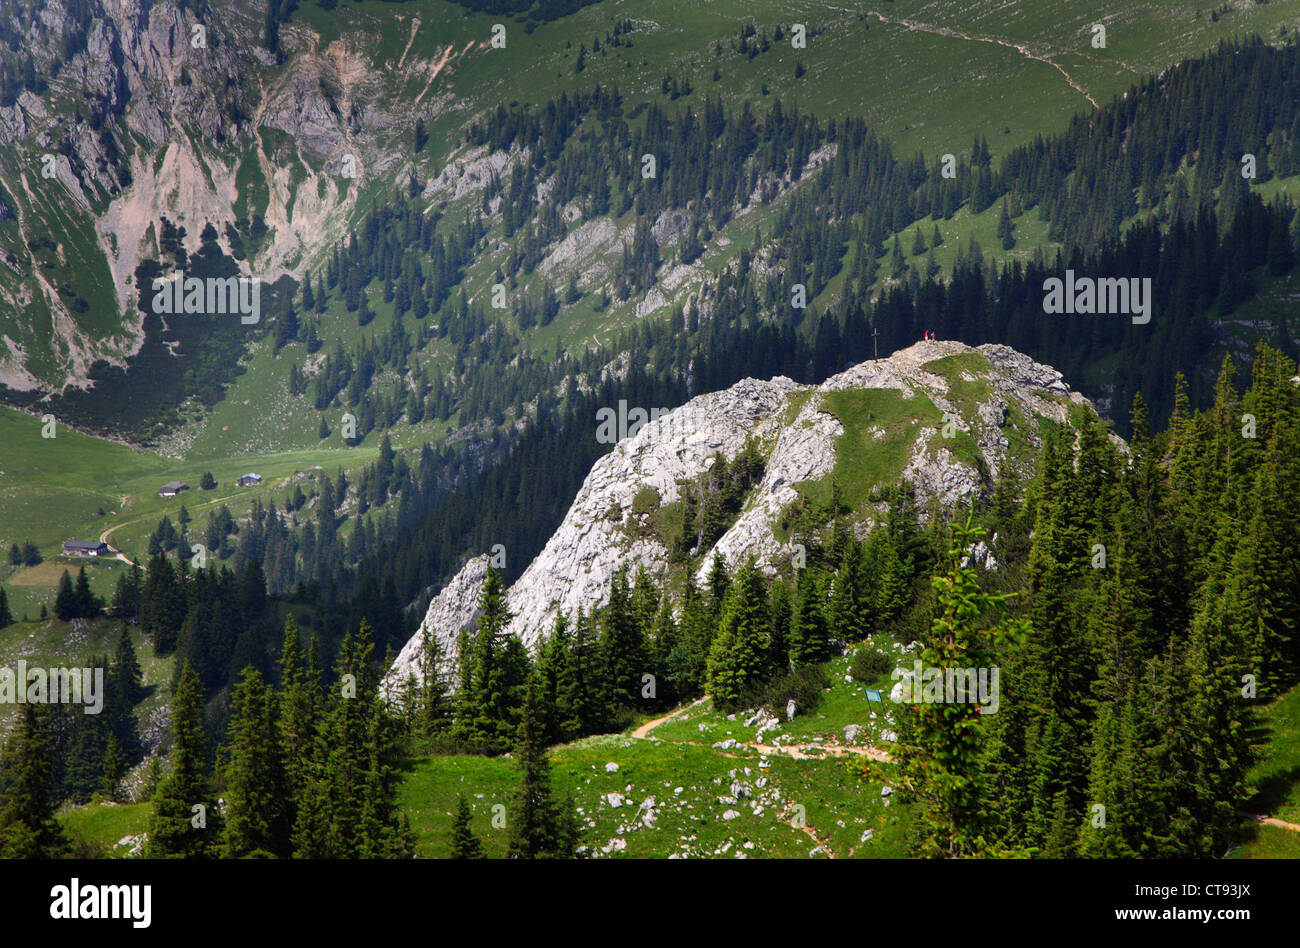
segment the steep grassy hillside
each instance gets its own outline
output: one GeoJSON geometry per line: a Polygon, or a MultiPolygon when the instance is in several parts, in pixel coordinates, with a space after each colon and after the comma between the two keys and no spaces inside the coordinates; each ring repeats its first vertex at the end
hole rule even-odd
{"type": "MultiPolygon", "coordinates": [[[[661,97],[666,75],[678,80],[677,99],[699,109],[705,96],[720,95],[731,108],[781,97],[790,106],[831,116],[860,115],[894,144],[896,155],[966,153],[976,135],[987,137],[994,155],[1061,128],[1072,115],[1108,101],[1135,80],[1236,36],[1256,33],[1272,41],[1295,20],[1282,4],[1230,3],[1209,12],[1174,3],[1121,4],[1091,0],[1059,10],[1028,4],[954,4],[901,0],[854,8],[827,3],[721,0],[707,5],[607,0],[546,24],[478,14],[442,0],[344,2],[328,12],[307,2],[279,29],[279,62],[265,50],[262,5],[243,0],[220,6],[215,23],[183,13],[179,27],[205,26],[215,37],[207,50],[160,53],[176,4],[154,4],[149,33],[136,40],[122,19],[125,67],[142,90],[134,104],[111,103],[103,129],[88,131],[75,114],[86,96],[69,68],[53,75],[61,56],[57,30],[34,37],[31,47],[47,85],[39,97],[28,91],[0,164],[6,212],[0,214],[0,237],[8,266],[0,269],[0,334],[10,339],[0,358],[0,378],[18,389],[76,383],[97,357],[119,362],[137,346],[138,321],[118,313],[134,261],[157,242],[151,231],[164,213],[187,228],[192,243],[206,221],[235,225],[254,271],[269,279],[311,263],[376,200],[416,178],[432,181],[459,151],[466,123],[505,102],[541,103],[566,91],[616,83],[630,105],[661,97]],[[130,113],[157,101],[186,132],[172,141],[130,113]],[[220,90],[224,68],[237,69],[236,95],[220,90]],[[505,47],[489,45],[494,25],[504,19],[505,47]],[[806,27],[805,47],[792,46],[792,24],[806,27]],[[1094,47],[1093,24],[1106,26],[1106,48],[1094,47]],[[416,119],[423,121],[423,148],[415,151],[416,119]],[[48,154],[58,173],[46,178],[48,154]]],[[[119,78],[99,68],[90,95],[109,97],[119,78]]],[[[597,329],[589,322],[562,333],[568,345],[597,329]]],[[[1021,245],[1035,238],[1026,225],[1021,245]]]]}

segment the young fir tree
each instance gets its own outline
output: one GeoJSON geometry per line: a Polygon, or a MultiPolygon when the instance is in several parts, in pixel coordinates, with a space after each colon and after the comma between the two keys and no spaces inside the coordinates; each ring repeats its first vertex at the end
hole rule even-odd
{"type": "Polygon", "coordinates": [[[1009,214],[1007,202],[1004,198],[997,228],[997,234],[1003,250],[1011,250],[1017,242],[1014,236],[1014,226],[1009,214]]]}
{"type": "Polygon", "coordinates": [[[891,277],[895,279],[902,275],[906,267],[905,259],[900,239],[896,233],[894,238],[891,255],[891,277]]]}
{"type": "Polygon", "coordinates": [[[150,824],[145,855],[149,858],[201,858],[214,856],[220,831],[220,818],[212,788],[208,759],[202,694],[197,674],[189,663],[185,661],[172,703],[172,748],[170,752],[171,772],[160,781],[154,796],[154,813],[150,824]]]}
{"type": "Polygon", "coordinates": [[[336,682],[329,690],[307,768],[292,835],[295,858],[404,858],[412,856],[414,843],[408,826],[398,813],[397,796],[401,722],[388,713],[369,659],[373,645],[369,624],[363,618],[358,633],[345,635],[336,666],[336,682]]]}
{"type": "Polygon", "coordinates": [[[10,609],[6,594],[3,588],[0,588],[0,630],[14,622],[14,617],[10,609]]]}
{"type": "Polygon", "coordinates": [[[709,608],[715,622],[721,613],[731,581],[725,558],[715,553],[712,562],[708,579],[709,593],[709,608]]]}
{"type": "Polygon", "coordinates": [[[575,737],[577,732],[571,733],[568,726],[574,717],[574,710],[571,704],[573,667],[570,637],[567,631],[567,620],[563,613],[557,610],[551,635],[541,647],[537,669],[540,690],[540,700],[544,716],[544,736],[548,744],[561,743],[575,737]]]}
{"type": "Polygon", "coordinates": [[[574,625],[574,631],[569,658],[564,667],[564,674],[557,679],[557,707],[568,713],[566,717],[560,717],[558,726],[562,733],[573,736],[592,732],[600,722],[601,710],[599,706],[596,686],[599,672],[597,646],[590,616],[580,607],[574,625]]]}
{"type": "MultiPolygon", "coordinates": [[[[950,858],[994,853],[986,836],[987,816],[981,800],[983,775],[980,754],[984,738],[978,725],[979,705],[969,700],[909,705],[910,740],[897,744],[900,784],[919,805],[924,827],[921,849],[923,855],[950,858]]],[[[968,520],[954,528],[948,573],[932,580],[939,597],[939,609],[920,657],[923,664],[932,669],[988,668],[993,649],[1025,633],[1026,627],[1022,624],[989,625],[987,614],[1009,597],[981,591],[973,568],[960,565],[983,532],[968,520]]]]}
{"type": "Polygon", "coordinates": [[[67,842],[55,817],[52,801],[52,780],[57,768],[53,736],[49,730],[49,709],[26,703],[0,757],[0,771],[4,784],[4,805],[0,812],[0,857],[10,859],[54,858],[63,855],[67,848],[67,842]]]}
{"type": "MultiPolygon", "coordinates": [[[[834,580],[830,601],[828,623],[830,636],[845,642],[855,642],[865,638],[868,630],[865,603],[864,565],[862,544],[855,541],[849,544],[834,580]]],[[[811,662],[825,661],[829,653],[818,656],[808,656],[811,662]]]]}
{"type": "Polygon", "coordinates": [[[773,582],[769,591],[770,609],[768,653],[767,658],[768,666],[767,675],[779,675],[790,668],[789,651],[789,638],[793,609],[790,596],[790,590],[784,581],[778,579],[773,582]]]}
{"type": "MultiPolygon", "coordinates": [[[[287,797],[292,805],[302,791],[306,778],[306,771],[314,743],[317,721],[320,711],[319,684],[313,669],[304,667],[304,660],[295,619],[290,615],[286,620],[284,642],[279,666],[280,688],[276,696],[278,737],[283,753],[287,797]]],[[[290,812],[291,823],[296,817],[296,813],[290,812]]]]}
{"type": "Polygon", "coordinates": [[[77,604],[70,574],[65,570],[61,575],[55,601],[55,615],[61,621],[67,621],[77,616],[77,604]]]}
{"type": "Polygon", "coordinates": [[[126,625],[120,627],[111,673],[117,682],[118,694],[128,707],[132,707],[141,700],[144,694],[141,669],[126,625]]]}
{"type": "Polygon", "coordinates": [[[759,683],[764,675],[770,643],[770,615],[768,597],[758,570],[751,563],[740,570],[724,605],[717,633],[710,650],[708,664],[708,685],[716,706],[728,710],[736,710],[752,687],[759,683]]]}
{"type": "Polygon", "coordinates": [[[612,720],[620,710],[634,707],[638,702],[642,675],[649,669],[641,620],[637,613],[625,572],[619,571],[612,579],[609,602],[601,612],[601,632],[600,649],[603,666],[605,689],[604,701],[607,719],[612,720]]]}
{"type": "Polygon", "coordinates": [[[530,680],[526,691],[515,751],[521,773],[521,783],[511,815],[508,853],[510,858],[569,858],[573,856],[572,843],[565,831],[565,822],[552,796],[550,770],[543,730],[544,722],[539,700],[536,678],[530,680]]]}
{"type": "Polygon", "coordinates": [[[822,607],[822,592],[811,569],[805,568],[799,571],[796,603],[790,629],[788,644],[789,664],[791,668],[816,664],[824,660],[828,651],[828,639],[826,622],[822,607]]]}
{"type": "Polygon", "coordinates": [[[437,638],[426,627],[421,634],[420,670],[421,674],[419,689],[416,698],[416,729],[419,736],[426,740],[433,738],[444,731],[450,723],[451,709],[446,685],[443,680],[441,668],[441,652],[437,638]]]}
{"type": "Polygon", "coordinates": [[[152,802],[163,777],[162,759],[158,753],[154,753],[149,758],[144,770],[139,791],[137,795],[137,802],[152,802]]]}
{"type": "Polygon", "coordinates": [[[460,743],[492,752],[501,752],[508,748],[510,731],[517,725],[517,694],[513,693],[511,676],[506,659],[505,628],[510,618],[506,603],[505,588],[496,570],[489,565],[481,594],[477,628],[471,637],[462,637],[461,686],[457,699],[455,734],[460,743]]]}
{"type": "Polygon", "coordinates": [[[226,788],[225,833],[221,854],[227,858],[291,856],[289,797],[280,733],[275,719],[273,694],[255,668],[245,669],[232,698],[231,742],[229,763],[226,768],[226,788]]]}
{"type": "Polygon", "coordinates": [[[471,824],[471,811],[468,803],[463,795],[458,795],[457,811],[453,826],[453,831],[451,859],[478,859],[483,858],[482,842],[473,834],[471,824]]]}
{"type": "Polygon", "coordinates": [[[116,735],[109,734],[106,744],[101,766],[102,770],[99,792],[106,801],[119,802],[121,790],[121,782],[127,771],[127,763],[116,735]]]}

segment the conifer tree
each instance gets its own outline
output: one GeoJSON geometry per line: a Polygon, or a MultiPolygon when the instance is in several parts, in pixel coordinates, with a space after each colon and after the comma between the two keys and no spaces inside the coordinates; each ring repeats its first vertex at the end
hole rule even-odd
{"type": "Polygon", "coordinates": [[[806,568],[799,571],[796,603],[789,636],[788,651],[790,668],[816,664],[825,660],[828,650],[827,626],[822,607],[822,594],[812,571],[806,568]]]}
{"type": "Polygon", "coordinates": [[[708,665],[708,687],[716,706],[729,711],[737,710],[749,690],[762,680],[770,642],[770,621],[769,604],[760,574],[751,563],[740,570],[722,611],[717,634],[710,649],[708,665]]]}
{"type": "Polygon", "coordinates": [[[550,768],[544,741],[542,710],[539,705],[536,680],[531,678],[526,692],[515,751],[521,773],[521,785],[516,797],[510,823],[509,858],[569,858],[573,854],[562,828],[562,819],[552,795],[550,768]]]}
{"type": "Polygon", "coordinates": [[[421,680],[417,701],[417,726],[420,736],[426,739],[431,738],[445,729],[449,723],[450,711],[446,686],[443,681],[441,667],[441,656],[437,638],[425,627],[422,631],[420,661],[421,680]]]}
{"type": "MultiPolygon", "coordinates": [[[[291,810],[305,783],[307,766],[314,744],[316,724],[320,709],[320,696],[314,670],[305,668],[296,623],[291,613],[286,619],[284,642],[279,666],[280,688],[276,696],[278,739],[283,750],[286,791],[291,810]]],[[[289,816],[291,824],[296,815],[292,811],[289,816]]]]}
{"type": "Polygon", "coordinates": [[[255,668],[245,669],[232,697],[231,743],[229,764],[226,769],[225,833],[222,854],[225,858],[291,856],[289,797],[280,732],[275,719],[273,694],[255,668]]]}
{"type": "Polygon", "coordinates": [[[574,718],[574,709],[571,704],[573,671],[570,639],[567,632],[567,620],[563,613],[557,610],[551,635],[541,647],[537,670],[541,690],[540,699],[545,719],[544,732],[546,741],[550,744],[561,743],[577,735],[577,731],[570,731],[570,725],[574,718]]]}
{"type": "Polygon", "coordinates": [[[413,855],[413,839],[398,812],[397,799],[400,722],[388,712],[369,661],[373,645],[369,623],[363,619],[357,632],[346,635],[340,647],[334,684],[329,690],[306,769],[291,839],[296,858],[404,858],[413,855]]]}
{"type": "Polygon", "coordinates": [[[220,831],[220,817],[211,785],[202,694],[197,674],[189,663],[184,662],[172,703],[172,747],[170,753],[171,771],[160,782],[154,795],[154,813],[150,825],[146,854],[147,858],[201,858],[213,856],[220,831]]]}
{"type": "Polygon", "coordinates": [[[105,799],[111,802],[118,802],[120,794],[120,785],[127,769],[127,765],[120,743],[115,735],[109,734],[107,740],[103,757],[101,782],[99,790],[105,799]]]}
{"type": "MultiPolygon", "coordinates": [[[[828,631],[831,636],[844,642],[855,642],[865,638],[868,630],[865,601],[863,550],[862,544],[852,540],[848,545],[842,562],[833,582],[829,612],[828,631]]],[[[824,661],[829,655],[824,654],[807,656],[811,662],[824,661]]]]}
{"type": "Polygon", "coordinates": [[[134,707],[144,695],[142,673],[126,624],[121,624],[111,672],[117,683],[117,695],[130,707],[134,707]]]}
{"type": "MultiPolygon", "coordinates": [[[[907,705],[911,740],[897,745],[902,784],[919,805],[925,827],[920,851],[927,856],[954,857],[991,854],[993,846],[986,836],[988,819],[982,803],[982,777],[980,753],[984,738],[976,724],[979,713],[976,703],[956,701],[907,705]]],[[[961,565],[973,543],[984,533],[968,521],[954,527],[947,574],[934,577],[933,584],[939,595],[939,609],[920,657],[925,666],[936,669],[989,667],[993,650],[1027,631],[1021,623],[988,626],[988,613],[1009,597],[981,591],[973,567],[961,565]]]]}
{"type": "Polygon", "coordinates": [[[606,710],[611,716],[618,710],[636,706],[640,692],[641,676],[649,669],[642,626],[629,590],[626,573],[620,570],[612,579],[609,601],[601,613],[601,633],[600,647],[604,674],[606,710]]]}
{"type": "Polygon", "coordinates": [[[65,569],[60,578],[55,603],[55,615],[61,621],[67,621],[77,616],[77,610],[76,599],[69,573],[65,569]]]}
{"type": "Polygon", "coordinates": [[[457,806],[457,812],[453,826],[453,834],[451,859],[478,859],[483,858],[482,842],[472,833],[470,806],[463,795],[458,795],[457,806]]]}
{"type": "Polygon", "coordinates": [[[773,581],[769,589],[770,614],[769,619],[769,634],[766,675],[777,675],[790,668],[789,649],[788,642],[792,617],[792,608],[789,589],[780,579],[773,581]]]}
{"type": "Polygon", "coordinates": [[[594,638],[591,618],[580,606],[574,626],[574,632],[568,660],[565,664],[564,673],[557,678],[556,704],[558,708],[567,710],[568,718],[560,718],[557,726],[561,732],[571,737],[592,732],[601,722],[602,709],[598,703],[597,680],[599,676],[597,643],[594,638]]]}
{"type": "Polygon", "coordinates": [[[462,651],[462,678],[456,715],[456,733],[459,740],[493,752],[504,751],[509,745],[509,735],[517,724],[517,693],[513,687],[512,670],[507,663],[505,629],[510,617],[506,604],[505,588],[496,570],[489,565],[480,597],[480,608],[475,633],[461,644],[470,646],[462,651]]]}
{"type": "Polygon", "coordinates": [[[64,854],[68,843],[54,815],[52,778],[56,771],[54,741],[49,729],[49,709],[26,703],[0,757],[0,770],[4,784],[4,804],[0,811],[0,857],[11,859],[53,858],[64,854]]]}

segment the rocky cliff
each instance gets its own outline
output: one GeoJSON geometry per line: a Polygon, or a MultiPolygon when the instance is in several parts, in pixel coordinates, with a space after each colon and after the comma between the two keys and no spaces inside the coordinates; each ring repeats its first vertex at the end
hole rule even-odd
{"type": "Polygon", "coordinates": [[[141,258],[158,255],[156,227],[161,216],[186,229],[185,249],[195,251],[205,223],[215,223],[225,245],[224,224],[258,214],[267,226],[267,238],[241,267],[268,282],[300,268],[347,230],[362,189],[379,182],[408,184],[413,169],[396,141],[408,138],[417,119],[431,120],[450,106],[440,80],[470,50],[446,45],[389,58],[377,32],[326,39],[300,19],[283,26],[278,56],[264,47],[265,4],[232,0],[218,9],[170,0],[91,0],[83,48],[66,56],[66,37],[77,28],[66,0],[47,0],[33,17],[12,16],[45,87],[41,95],[26,90],[0,112],[0,215],[16,218],[19,238],[9,267],[0,267],[0,316],[26,309],[28,327],[0,318],[0,381],[17,389],[85,384],[86,369],[97,358],[121,364],[143,341],[130,278],[141,258]],[[82,315],[20,250],[49,239],[61,246],[90,237],[97,259],[80,261],[102,275],[97,291],[115,296],[121,324],[82,315]]]}
{"type": "MultiPolygon", "coordinates": [[[[795,550],[780,538],[782,512],[798,499],[795,485],[826,480],[847,481],[868,465],[884,487],[905,479],[912,484],[922,510],[932,500],[947,508],[987,493],[1004,470],[1015,477],[1030,477],[1041,440],[1042,420],[1069,425],[1080,411],[1092,412],[1090,402],[1064,384],[1060,373],[1002,345],[972,347],[957,342],[924,341],[879,360],[862,363],[813,387],[781,377],[768,381],[746,379],[724,391],[703,395],[641,427],[595,463],[558,530],[509,590],[510,629],[531,646],[549,631],[557,609],[569,614],[604,603],[610,579],[619,568],[644,566],[653,576],[664,576],[669,552],[648,525],[650,514],[633,506],[653,488],[661,507],[679,500],[681,487],[707,470],[718,452],[730,462],[754,436],[767,463],[762,481],[750,494],[740,515],[710,551],[697,551],[696,580],[702,582],[717,554],[733,566],[751,559],[770,572],[778,562],[788,563],[795,550]]],[[[472,558],[432,602],[420,630],[400,653],[388,677],[389,684],[416,673],[421,636],[425,628],[436,634],[444,654],[454,661],[457,633],[473,624],[488,557],[472,558]]],[[[867,502],[856,509],[859,531],[881,510],[867,502]]]]}

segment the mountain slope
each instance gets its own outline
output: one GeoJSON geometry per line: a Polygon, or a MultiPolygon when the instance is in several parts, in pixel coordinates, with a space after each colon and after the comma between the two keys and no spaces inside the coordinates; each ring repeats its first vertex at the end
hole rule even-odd
{"type": "MultiPolygon", "coordinates": [[[[672,556],[659,528],[682,498],[682,489],[723,459],[734,463],[754,438],[766,469],[734,521],[709,550],[697,549],[689,567],[703,583],[716,554],[733,566],[752,558],[769,573],[786,568],[800,553],[788,534],[787,514],[802,496],[834,482],[859,531],[884,510],[876,492],[902,481],[912,484],[921,511],[932,503],[949,509],[987,495],[998,477],[1009,476],[1020,484],[1032,474],[1044,424],[1069,425],[1092,405],[1062,381],[1060,373],[1002,345],[968,346],[948,341],[922,341],[885,359],[863,363],[812,387],[781,377],[768,381],[747,379],[723,391],[703,395],[632,432],[594,465],[558,530],[509,591],[510,632],[532,646],[550,630],[557,609],[569,615],[603,604],[615,571],[643,567],[659,579],[672,571],[672,556]]],[[[431,603],[421,628],[402,650],[388,676],[389,685],[417,672],[423,630],[435,633],[444,655],[455,656],[459,631],[473,623],[490,556],[472,558],[431,603]]]]}
{"type": "MultiPolygon", "coordinates": [[[[184,247],[193,253],[209,220],[249,272],[269,282],[312,264],[379,198],[427,182],[430,199],[451,163],[476,160],[463,141],[468,125],[503,103],[540,104],[565,92],[616,83],[631,106],[670,93],[699,109],[705,96],[719,95],[728,109],[780,96],[793,107],[825,116],[861,115],[903,154],[966,154],[976,134],[991,139],[995,154],[1045,135],[1123,91],[1144,72],[1157,72],[1228,37],[1255,32],[1271,41],[1288,18],[1281,5],[1226,4],[1212,16],[1159,4],[1076,3],[1064,14],[1023,4],[950,4],[905,0],[859,11],[820,2],[713,2],[706,7],[607,0],[556,18],[545,3],[531,16],[492,15],[440,0],[279,4],[283,21],[269,34],[264,0],[230,0],[217,4],[176,0],[11,0],[0,13],[0,34],[9,44],[0,73],[0,281],[0,381],[17,391],[87,385],[87,369],[98,359],[121,365],[143,342],[129,281],[139,259],[160,254],[160,217],[186,228],[184,247]],[[1093,23],[1108,29],[1105,49],[1091,44],[1093,23]],[[806,44],[796,48],[790,30],[795,22],[807,27],[806,44]],[[497,22],[507,29],[504,48],[489,40],[497,22]],[[899,95],[898,76],[925,95],[899,95]],[[982,106],[1000,102],[999,117],[991,124],[982,106]]],[[[566,332],[565,344],[591,336],[592,318],[566,332]]]]}

